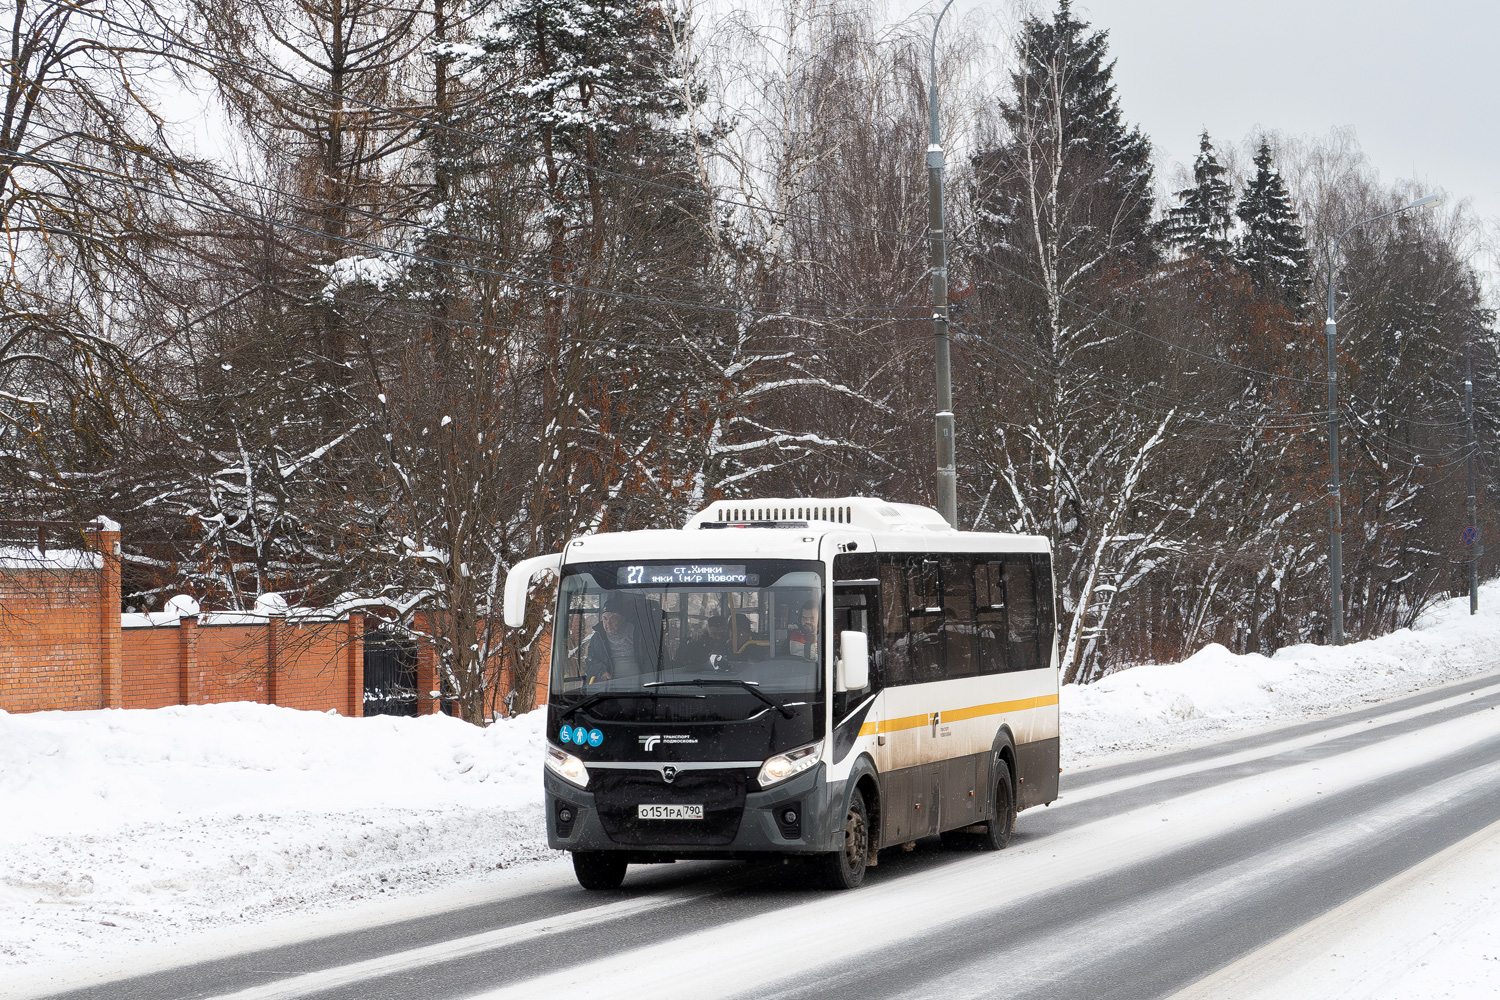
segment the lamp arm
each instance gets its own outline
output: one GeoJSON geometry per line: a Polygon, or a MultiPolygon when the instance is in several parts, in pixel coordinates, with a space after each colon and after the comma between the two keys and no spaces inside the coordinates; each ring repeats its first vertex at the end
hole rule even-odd
{"type": "Polygon", "coordinates": [[[930,117],[930,144],[936,146],[941,144],[938,107],[936,65],[936,42],[942,20],[955,0],[948,0],[935,21],[930,48],[930,79],[929,95],[930,117]]]}
{"type": "Polygon", "coordinates": [[[1328,253],[1329,277],[1329,287],[1327,317],[1329,321],[1335,320],[1335,256],[1337,248],[1342,239],[1358,228],[1371,223],[1392,217],[1406,211],[1422,206],[1418,203],[1413,203],[1355,223],[1344,230],[1330,243],[1328,253]]]}

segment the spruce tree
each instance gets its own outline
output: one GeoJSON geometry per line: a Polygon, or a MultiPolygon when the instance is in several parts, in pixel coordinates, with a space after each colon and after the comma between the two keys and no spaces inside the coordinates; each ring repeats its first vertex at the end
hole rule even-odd
{"type": "Polygon", "coordinates": [[[1310,282],[1306,245],[1301,225],[1281,176],[1273,165],[1269,144],[1263,139],[1254,161],[1257,170],[1255,177],[1248,183],[1237,206],[1237,214],[1244,225],[1234,252],[1235,264],[1246,272],[1257,287],[1295,307],[1301,306],[1310,282]]]}
{"type": "MultiPolygon", "coordinates": [[[[1012,98],[1001,101],[1000,111],[1010,140],[975,157],[980,179],[975,191],[987,214],[997,221],[1019,219],[1028,161],[1048,156],[1047,150],[1062,148],[1061,182],[1073,204],[1086,207],[1067,224],[1097,233],[1097,244],[1148,263],[1156,254],[1151,218],[1155,202],[1150,142],[1138,127],[1126,126],[1113,78],[1114,62],[1108,55],[1108,31],[1090,31],[1088,22],[1073,17],[1070,0],[1061,0],[1053,19],[1027,18],[1017,43],[1017,70],[1011,74],[1012,98]]],[[[1088,255],[1097,252],[1096,241],[1085,239],[1088,255]]],[[[995,243],[1012,242],[997,232],[995,243]]]]}
{"type": "Polygon", "coordinates": [[[1227,169],[1217,161],[1209,135],[1205,129],[1200,138],[1200,151],[1194,163],[1194,185],[1178,192],[1179,206],[1170,210],[1163,226],[1164,235],[1178,249],[1198,257],[1213,266],[1220,267],[1229,261],[1232,249],[1230,237],[1232,192],[1223,178],[1227,169]]]}

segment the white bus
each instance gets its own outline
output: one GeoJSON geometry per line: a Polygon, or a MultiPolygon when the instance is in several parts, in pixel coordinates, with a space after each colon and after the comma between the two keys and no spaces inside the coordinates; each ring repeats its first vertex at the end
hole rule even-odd
{"type": "Polygon", "coordinates": [[[579,882],[589,889],[618,888],[629,865],[692,858],[751,858],[774,854],[811,856],[830,888],[855,888],[883,849],[933,835],[998,850],[1008,844],[1016,811],[1056,799],[1059,773],[1058,677],[1049,543],[1039,536],[954,531],[930,508],[866,499],[717,501],[680,529],[606,533],[571,539],[561,553],[520,562],[507,578],[506,622],[520,624],[532,578],[548,569],[559,577],[547,720],[546,811],[550,846],[571,852],[579,882]]]}

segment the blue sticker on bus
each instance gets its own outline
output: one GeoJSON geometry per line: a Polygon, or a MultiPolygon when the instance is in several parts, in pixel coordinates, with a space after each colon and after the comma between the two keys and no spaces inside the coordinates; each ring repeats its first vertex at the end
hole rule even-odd
{"type": "Polygon", "coordinates": [[[572,739],[571,729],[567,726],[562,726],[560,733],[560,740],[564,743],[570,743],[572,739]]]}
{"type": "Polygon", "coordinates": [[[588,744],[592,747],[597,747],[602,743],[603,735],[601,731],[597,729],[593,729],[588,732],[588,744]]]}
{"type": "Polygon", "coordinates": [[[588,740],[588,733],[583,727],[579,726],[574,728],[573,733],[573,742],[579,745],[583,745],[588,740]]]}

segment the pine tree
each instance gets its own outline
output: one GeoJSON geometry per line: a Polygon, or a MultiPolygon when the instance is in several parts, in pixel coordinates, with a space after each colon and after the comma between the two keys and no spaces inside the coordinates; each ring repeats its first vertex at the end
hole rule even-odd
{"type": "Polygon", "coordinates": [[[1234,251],[1235,264],[1248,274],[1256,286],[1295,307],[1301,304],[1310,283],[1306,246],[1303,231],[1282,178],[1273,165],[1269,143],[1262,140],[1254,161],[1257,171],[1254,179],[1247,184],[1236,210],[1244,228],[1234,251]]]}
{"type": "Polygon", "coordinates": [[[1193,186],[1177,192],[1180,204],[1169,212],[1163,228],[1164,235],[1177,248],[1198,257],[1211,265],[1218,267],[1229,261],[1233,247],[1229,235],[1232,221],[1230,211],[1232,192],[1223,178],[1227,169],[1217,161],[1209,135],[1205,129],[1200,138],[1200,151],[1195,161],[1193,186]]]}

